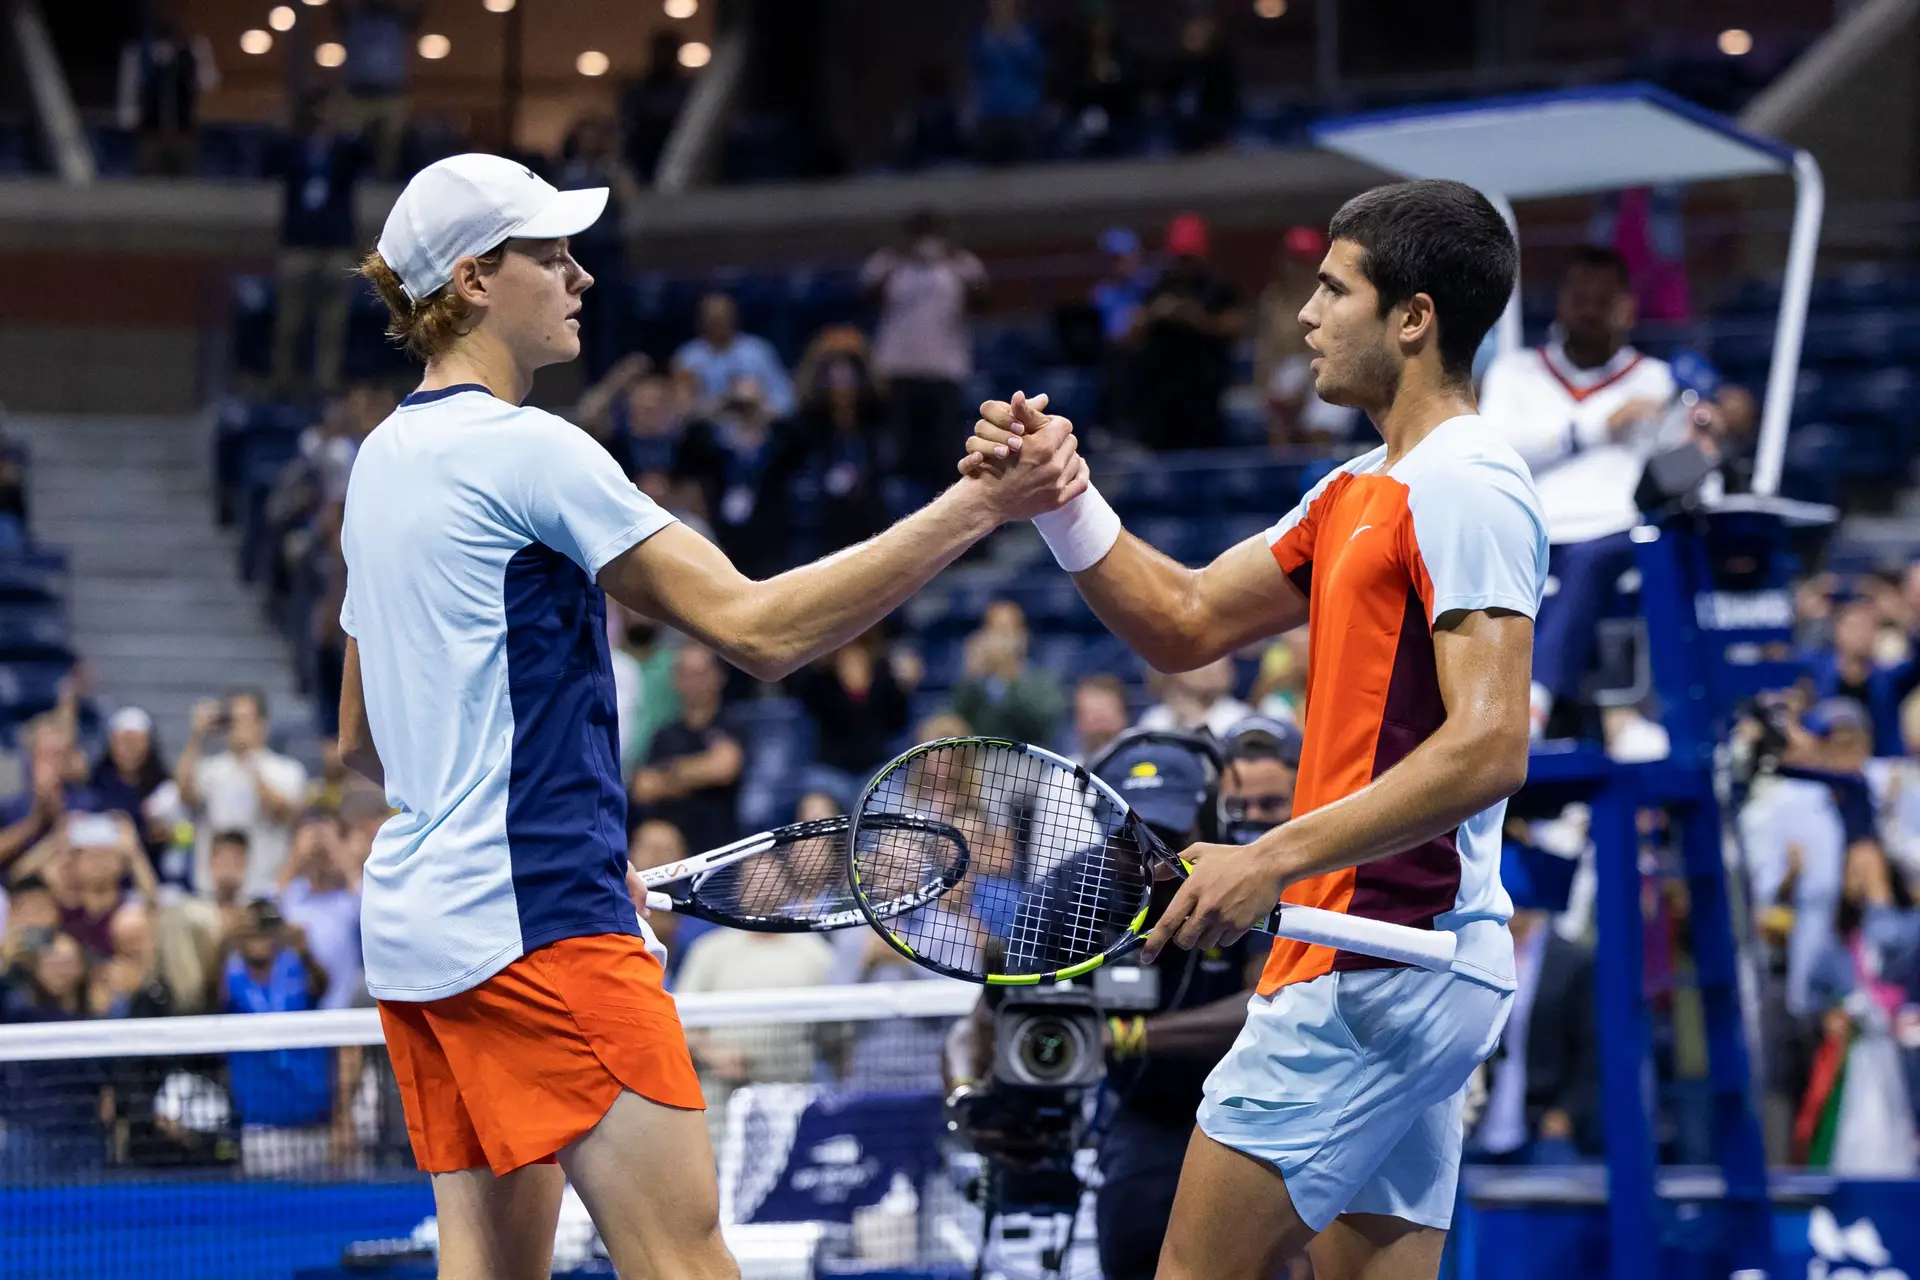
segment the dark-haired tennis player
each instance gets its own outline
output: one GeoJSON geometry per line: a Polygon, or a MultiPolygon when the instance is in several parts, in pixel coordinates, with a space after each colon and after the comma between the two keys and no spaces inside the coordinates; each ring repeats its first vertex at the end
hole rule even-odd
{"type": "Polygon", "coordinates": [[[349,763],[383,784],[396,813],[380,830],[365,870],[362,927],[367,983],[379,1003],[417,1160],[433,1177],[444,1280],[514,1280],[548,1276],[564,1173],[575,1184],[621,1275],[699,1280],[739,1276],[720,1236],[714,1164],[688,1048],[656,959],[644,948],[629,887],[604,594],[690,634],[747,671],[771,680],[861,635],[998,523],[1058,508],[1086,484],[1067,423],[1041,432],[1042,466],[962,481],[875,539],[765,581],[748,580],[712,545],[655,506],[585,432],[523,402],[537,369],[578,356],[580,295],[593,283],[567,249],[602,213],[607,191],[558,192],[519,163],[467,154],[428,166],[403,191],[363,269],[390,308],[392,331],[426,364],[422,385],[363,443],[350,481],[341,536],[349,572],[341,625],[349,632],[339,738],[349,763]]]}
{"type": "MultiPolygon", "coordinates": [[[[1503,1030],[1514,981],[1509,900],[1497,876],[1504,801],[1526,777],[1531,633],[1548,563],[1544,519],[1525,463],[1475,415],[1470,362],[1513,291],[1517,250],[1508,227],[1482,194],[1454,182],[1421,181],[1376,188],[1349,201],[1335,217],[1318,287],[1301,312],[1321,398],[1367,411],[1386,443],[1330,473],[1274,528],[1192,571],[1130,536],[1095,489],[1035,523],[1102,621],[1161,671],[1188,670],[1305,621],[1312,653],[1294,819],[1246,847],[1194,846],[1185,855],[1196,865],[1147,944],[1214,947],[1238,938],[1279,899],[1456,934],[1455,971],[1437,974],[1292,941],[1276,941],[1239,1041],[1209,1077],[1158,1267],[1161,1280],[1268,1280],[1304,1249],[1319,1280],[1411,1280],[1435,1276],[1455,1200],[1464,1084],[1503,1030]]],[[[962,471],[1016,471],[1024,439],[1048,421],[1039,404],[987,404],[962,471]]]]}

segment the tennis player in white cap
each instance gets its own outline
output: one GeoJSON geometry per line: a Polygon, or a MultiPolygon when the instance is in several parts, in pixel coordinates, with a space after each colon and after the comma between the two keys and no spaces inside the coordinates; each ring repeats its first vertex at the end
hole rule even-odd
{"type": "Polygon", "coordinates": [[[578,355],[580,296],[593,283],[566,243],[602,214],[606,190],[559,192],[517,162],[464,154],[424,169],[402,193],[363,269],[390,308],[392,334],[426,365],[423,383],[364,442],[350,480],[342,536],[349,577],[341,621],[348,634],[340,739],[346,761],[384,786],[396,813],[380,830],[365,870],[362,926],[368,988],[378,1000],[416,1157],[435,1184],[443,1278],[546,1277],[565,1172],[580,1193],[620,1274],[695,1280],[739,1275],[720,1236],[714,1164],[686,1040],[641,933],[625,871],[624,815],[603,593],[692,635],[750,673],[773,680],[859,636],[997,524],[1056,509],[1085,488],[1086,469],[1062,418],[1022,444],[1026,466],[963,480],[877,538],[763,582],[744,578],[718,549],[642,496],[599,444],[565,420],[521,405],[537,369],[578,355]]]}

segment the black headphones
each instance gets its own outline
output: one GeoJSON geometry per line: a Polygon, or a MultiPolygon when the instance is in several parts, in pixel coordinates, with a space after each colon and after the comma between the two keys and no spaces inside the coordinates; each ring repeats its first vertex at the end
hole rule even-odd
{"type": "Polygon", "coordinates": [[[1186,752],[1203,763],[1206,781],[1196,823],[1199,841],[1206,843],[1219,843],[1224,839],[1228,824],[1221,792],[1221,779],[1227,766],[1226,756],[1219,744],[1209,732],[1134,728],[1122,732],[1091,758],[1085,766],[1091,774],[1100,775],[1113,758],[1122,752],[1146,744],[1164,745],[1186,752]]]}

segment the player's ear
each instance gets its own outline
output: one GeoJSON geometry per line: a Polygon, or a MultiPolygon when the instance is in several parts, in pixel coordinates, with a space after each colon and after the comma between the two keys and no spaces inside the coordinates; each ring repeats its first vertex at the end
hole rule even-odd
{"type": "Polygon", "coordinates": [[[1397,338],[1403,347],[1409,350],[1416,348],[1423,342],[1437,339],[1437,317],[1433,300],[1429,294],[1417,293],[1400,306],[1401,319],[1397,338]]]}
{"type": "Polygon", "coordinates": [[[472,255],[459,259],[454,265],[448,287],[470,306],[485,306],[488,300],[489,274],[478,259],[472,255]]]}

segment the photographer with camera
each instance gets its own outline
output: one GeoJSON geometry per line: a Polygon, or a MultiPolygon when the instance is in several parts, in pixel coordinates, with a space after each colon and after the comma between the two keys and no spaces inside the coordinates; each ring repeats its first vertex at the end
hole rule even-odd
{"type": "MultiPolygon", "coordinates": [[[[1146,1280],[1154,1273],[1205,1077],[1238,1035],[1266,953],[1261,939],[1252,937],[1224,949],[1170,953],[1151,969],[1123,962],[1097,970],[1081,1005],[1096,1006],[1106,1068],[1097,1163],[1103,1180],[1096,1208],[1099,1260],[1106,1280],[1146,1280]]],[[[1153,830],[1175,850],[1200,840],[1243,842],[1289,817],[1299,734],[1276,721],[1254,716],[1229,734],[1225,751],[1204,735],[1137,730],[1121,735],[1088,766],[1117,789],[1153,830]]],[[[1051,1162],[1070,1169],[1072,1152],[1055,1150],[1063,1130],[1078,1144],[1077,1125],[1048,1125],[1049,1107],[1031,1100],[1043,1091],[1025,1081],[1046,1065],[1051,1036],[1071,1040],[1073,1014],[1066,999],[1051,1022],[1026,1010],[1033,997],[993,991],[950,1034],[944,1066],[952,1124],[992,1166],[1018,1176],[1051,1162]]],[[[1050,1112],[1078,1119],[1079,1091],[1061,1085],[1050,1112]]],[[[1060,1066],[1059,1078],[1099,1078],[1099,1063],[1081,1074],[1060,1066]]],[[[1176,886],[1156,888],[1157,903],[1176,886]]]]}

